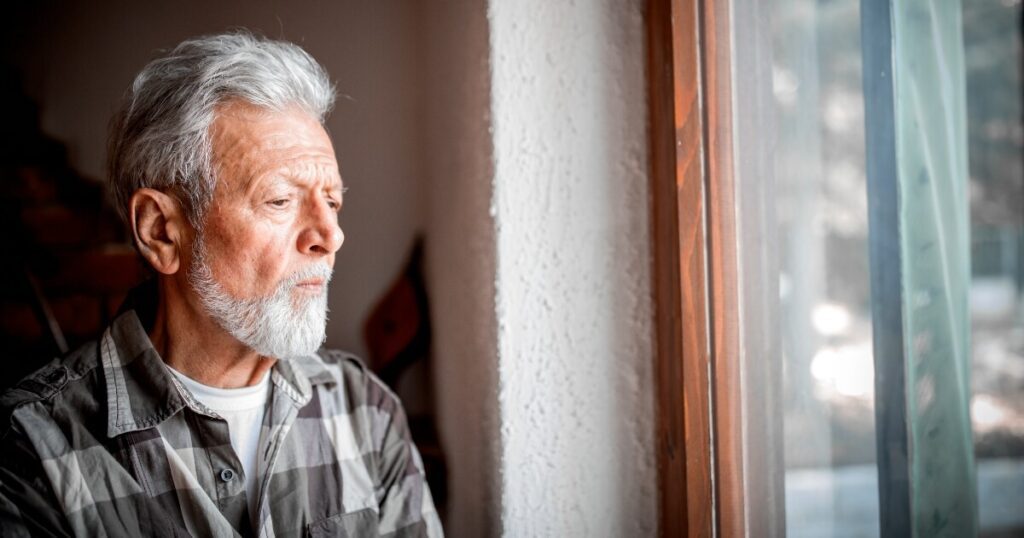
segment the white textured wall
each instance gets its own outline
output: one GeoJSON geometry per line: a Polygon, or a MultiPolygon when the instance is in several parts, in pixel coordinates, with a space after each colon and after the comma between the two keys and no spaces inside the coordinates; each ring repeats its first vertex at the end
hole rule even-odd
{"type": "Polygon", "coordinates": [[[655,473],[647,184],[644,31],[641,1],[553,2],[549,0],[491,1],[489,5],[495,169],[493,200],[497,234],[497,281],[503,530],[506,536],[647,536],[656,533],[656,477],[655,473]]]}

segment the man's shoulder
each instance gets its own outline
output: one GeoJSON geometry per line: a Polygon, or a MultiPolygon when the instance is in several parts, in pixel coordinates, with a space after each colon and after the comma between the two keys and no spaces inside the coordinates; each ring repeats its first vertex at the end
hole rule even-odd
{"type": "Polygon", "coordinates": [[[355,354],[344,350],[321,347],[316,354],[316,358],[320,359],[325,365],[345,369],[353,370],[360,373],[365,372],[369,372],[369,369],[361,358],[355,354]]]}
{"type": "MultiPolygon", "coordinates": [[[[365,405],[377,407],[392,413],[400,404],[398,396],[373,372],[359,356],[350,352],[336,349],[321,348],[316,355],[330,379],[326,385],[328,390],[345,399],[349,409],[365,405]]],[[[311,380],[325,381],[322,372],[312,374],[311,380]]]]}
{"type": "Polygon", "coordinates": [[[18,409],[36,403],[50,404],[54,400],[70,391],[86,391],[92,393],[96,389],[88,379],[100,363],[99,356],[99,340],[93,340],[62,356],[54,359],[8,388],[0,394],[0,438],[6,437],[11,425],[11,418],[18,409]]]}

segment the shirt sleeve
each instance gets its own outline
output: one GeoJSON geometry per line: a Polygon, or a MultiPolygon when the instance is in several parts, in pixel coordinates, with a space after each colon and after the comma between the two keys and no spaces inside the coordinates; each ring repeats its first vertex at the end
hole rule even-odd
{"type": "Polygon", "coordinates": [[[38,536],[71,536],[72,534],[56,497],[43,471],[42,466],[30,443],[13,425],[0,441],[0,536],[5,537],[38,536]]]}
{"type": "MultiPolygon", "coordinates": [[[[379,532],[381,536],[439,538],[444,535],[426,479],[421,457],[413,442],[404,411],[396,396],[385,389],[385,401],[380,409],[390,416],[384,427],[378,461],[379,532]]],[[[370,382],[381,383],[375,379],[370,382]]]]}

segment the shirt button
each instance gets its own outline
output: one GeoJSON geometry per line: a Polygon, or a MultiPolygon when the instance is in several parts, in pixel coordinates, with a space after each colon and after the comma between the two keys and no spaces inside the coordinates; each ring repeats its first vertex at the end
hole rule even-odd
{"type": "Polygon", "coordinates": [[[230,482],[234,478],[235,474],[233,470],[229,468],[224,468],[220,473],[220,477],[223,482],[230,482]]]}
{"type": "Polygon", "coordinates": [[[62,367],[60,367],[47,374],[46,378],[46,382],[50,384],[57,384],[61,382],[65,374],[65,369],[62,367]]]}

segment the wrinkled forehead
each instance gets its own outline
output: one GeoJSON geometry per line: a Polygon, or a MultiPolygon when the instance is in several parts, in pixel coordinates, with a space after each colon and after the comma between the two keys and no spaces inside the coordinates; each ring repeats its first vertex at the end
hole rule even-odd
{"type": "Polygon", "coordinates": [[[233,101],[218,107],[210,131],[213,167],[218,177],[218,192],[222,185],[230,191],[249,189],[269,175],[290,177],[303,182],[314,181],[341,187],[341,178],[332,144],[326,131],[316,118],[297,106],[278,111],[259,107],[245,102],[233,101]]]}

